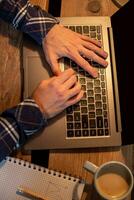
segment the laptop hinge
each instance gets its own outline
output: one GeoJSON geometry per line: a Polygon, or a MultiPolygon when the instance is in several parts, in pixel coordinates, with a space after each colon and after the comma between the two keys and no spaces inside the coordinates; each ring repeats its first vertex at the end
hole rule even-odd
{"type": "Polygon", "coordinates": [[[108,32],[109,42],[110,54],[111,66],[112,72],[112,76],[114,87],[113,85],[114,95],[114,102],[115,108],[116,122],[117,132],[121,132],[122,128],[121,127],[121,118],[120,109],[119,98],[118,87],[117,76],[116,67],[115,52],[114,47],[113,32],[112,27],[108,27],[108,32]]]}

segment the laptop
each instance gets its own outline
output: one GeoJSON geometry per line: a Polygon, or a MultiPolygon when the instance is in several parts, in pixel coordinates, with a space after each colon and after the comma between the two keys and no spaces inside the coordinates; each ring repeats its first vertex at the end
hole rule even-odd
{"type": "MultiPolygon", "coordinates": [[[[73,61],[67,58],[61,59],[60,64],[61,69],[64,70],[71,66],[77,73],[77,77],[81,84],[84,91],[84,95],[81,101],[74,105],[69,107],[64,111],[52,119],[48,121],[48,126],[43,131],[32,138],[25,146],[25,150],[52,149],[66,149],[79,148],[102,147],[119,146],[123,143],[124,144],[132,143],[132,120],[131,115],[132,111],[130,105],[133,105],[133,97],[130,98],[131,93],[133,76],[132,55],[129,51],[129,47],[132,43],[130,38],[130,24],[134,14],[132,8],[134,4],[130,1],[116,13],[111,17],[63,17],[59,18],[61,24],[73,31],[89,36],[98,40],[102,43],[103,48],[108,52],[108,56],[107,60],[109,65],[106,69],[91,60],[88,60],[92,65],[98,69],[99,74],[98,78],[94,79],[73,61]]],[[[47,79],[53,75],[45,59],[42,49],[36,44],[28,39],[25,40],[25,44],[23,50],[24,85],[23,91],[24,93],[24,98],[30,96],[40,81],[44,79],[47,79]]]]}

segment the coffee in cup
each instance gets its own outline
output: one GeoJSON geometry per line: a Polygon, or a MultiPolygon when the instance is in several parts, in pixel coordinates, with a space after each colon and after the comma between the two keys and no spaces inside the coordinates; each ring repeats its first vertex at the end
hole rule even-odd
{"type": "Polygon", "coordinates": [[[122,200],[127,197],[130,193],[133,187],[133,177],[132,173],[128,167],[122,163],[121,162],[113,161],[108,162],[98,167],[92,163],[88,161],[86,161],[84,165],[84,168],[89,171],[93,173],[94,173],[94,184],[97,191],[100,195],[102,197],[105,199],[112,200],[116,199],[117,200],[122,200]]]}

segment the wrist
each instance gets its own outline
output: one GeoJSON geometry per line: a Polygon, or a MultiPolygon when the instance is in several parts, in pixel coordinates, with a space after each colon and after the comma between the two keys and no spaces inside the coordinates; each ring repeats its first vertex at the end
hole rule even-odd
{"type": "Polygon", "coordinates": [[[47,113],[44,108],[44,107],[41,102],[36,96],[36,95],[33,94],[32,99],[33,97],[33,99],[37,105],[39,109],[44,117],[44,119],[47,119],[45,120],[49,119],[49,117],[47,113]]]}

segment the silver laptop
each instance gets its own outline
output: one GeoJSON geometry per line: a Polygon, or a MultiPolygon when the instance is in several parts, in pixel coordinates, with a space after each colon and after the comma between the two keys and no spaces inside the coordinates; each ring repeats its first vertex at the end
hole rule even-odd
{"type": "MultiPolygon", "coordinates": [[[[67,17],[59,18],[61,23],[62,24],[73,31],[92,37],[102,42],[104,50],[108,52],[108,60],[109,66],[105,69],[101,66],[91,60],[88,60],[93,66],[98,68],[99,75],[98,78],[94,79],[73,61],[67,58],[63,58],[60,63],[61,69],[64,70],[70,66],[77,72],[78,79],[80,82],[84,91],[84,96],[80,102],[68,108],[63,112],[48,122],[48,126],[40,133],[35,137],[34,137],[25,145],[25,149],[59,149],[82,148],[96,147],[115,146],[120,146],[122,142],[121,135],[122,130],[121,121],[121,116],[119,100],[117,77],[117,71],[114,42],[113,38],[118,30],[117,20],[119,23],[123,12],[131,7],[128,2],[128,5],[124,6],[121,10],[110,18],[111,17],[67,17]],[[115,29],[111,26],[116,23],[115,29]]],[[[23,50],[24,82],[24,97],[30,96],[37,85],[41,80],[46,79],[52,76],[52,72],[50,71],[50,67],[45,60],[42,49],[38,47],[35,43],[26,39],[25,45],[23,50]]]]}

